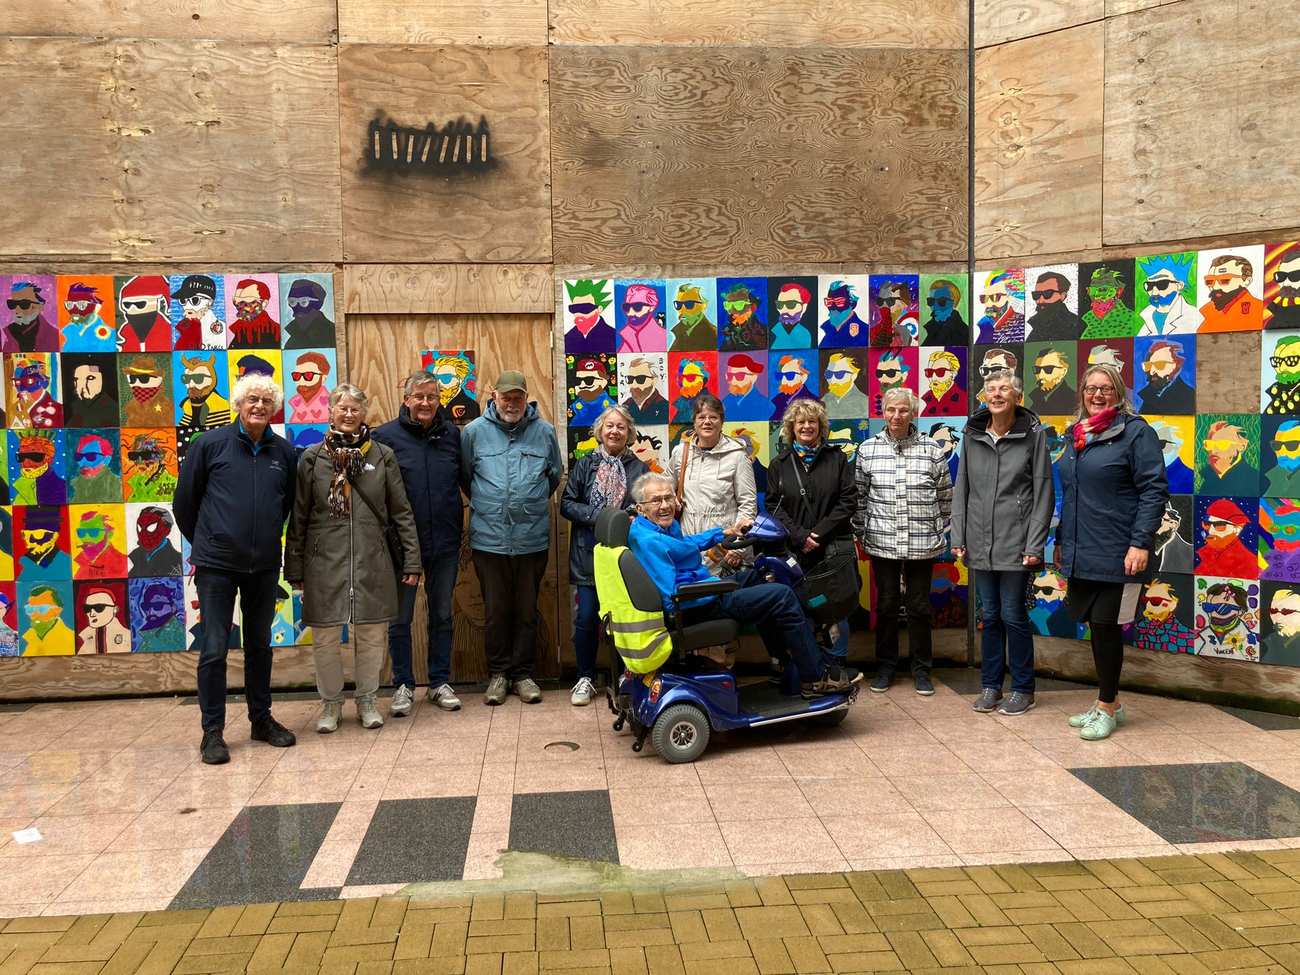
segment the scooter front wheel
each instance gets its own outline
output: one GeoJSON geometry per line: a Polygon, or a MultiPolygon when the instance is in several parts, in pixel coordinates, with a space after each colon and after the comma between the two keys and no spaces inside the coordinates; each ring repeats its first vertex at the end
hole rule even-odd
{"type": "Polygon", "coordinates": [[[666,709],[655,722],[652,734],[652,742],[659,755],[667,762],[675,764],[693,762],[707,749],[711,731],[707,717],[699,708],[689,704],[678,704],[666,709]]]}

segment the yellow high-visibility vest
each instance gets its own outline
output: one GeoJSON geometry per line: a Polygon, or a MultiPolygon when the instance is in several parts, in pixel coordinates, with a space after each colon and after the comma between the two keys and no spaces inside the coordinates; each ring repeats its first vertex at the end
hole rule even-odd
{"type": "Polygon", "coordinates": [[[663,611],[642,611],[634,606],[623,579],[619,566],[620,557],[628,548],[597,545],[594,550],[594,577],[602,619],[608,617],[608,628],[616,648],[628,670],[638,674],[649,674],[658,670],[671,656],[673,648],[671,635],[665,625],[663,611]]]}

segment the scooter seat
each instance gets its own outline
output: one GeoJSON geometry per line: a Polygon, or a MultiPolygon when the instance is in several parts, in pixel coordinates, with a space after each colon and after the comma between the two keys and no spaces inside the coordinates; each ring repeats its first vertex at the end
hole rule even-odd
{"type": "Polygon", "coordinates": [[[674,633],[674,642],[678,649],[685,651],[706,647],[728,644],[735,639],[739,630],[739,625],[735,620],[720,618],[685,624],[680,631],[674,633]]]}

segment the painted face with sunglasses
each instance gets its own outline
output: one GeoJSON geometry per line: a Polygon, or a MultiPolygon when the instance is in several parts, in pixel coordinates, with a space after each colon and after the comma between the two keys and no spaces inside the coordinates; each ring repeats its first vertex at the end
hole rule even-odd
{"type": "Polygon", "coordinates": [[[1167,622],[1174,615],[1179,603],[1178,597],[1171,585],[1157,579],[1152,581],[1146,590],[1142,598],[1144,618],[1156,624],[1167,622]]]}
{"type": "Polygon", "coordinates": [[[1209,587],[1201,605],[1202,611],[1206,614],[1210,626],[1217,634],[1222,634],[1240,624],[1246,601],[1244,592],[1234,585],[1228,584],[1218,584],[1209,587]]]}
{"type": "Polygon", "coordinates": [[[1300,592],[1289,588],[1281,588],[1274,593],[1269,607],[1270,620],[1277,634],[1286,637],[1300,636],[1300,592]]]}
{"type": "Polygon", "coordinates": [[[100,475],[108,469],[112,454],[112,445],[105,437],[89,433],[79,440],[74,455],[78,476],[84,478],[92,478],[100,475]]]}
{"type": "Polygon", "coordinates": [[[20,286],[14,286],[6,303],[7,308],[12,314],[12,319],[16,324],[25,325],[32,323],[40,316],[45,304],[35,287],[28,282],[20,286]]]}

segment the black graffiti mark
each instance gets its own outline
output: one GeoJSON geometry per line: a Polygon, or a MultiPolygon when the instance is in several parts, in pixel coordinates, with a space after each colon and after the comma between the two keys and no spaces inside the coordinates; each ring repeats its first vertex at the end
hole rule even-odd
{"type": "Polygon", "coordinates": [[[492,156],[491,133],[486,119],[482,116],[476,125],[462,117],[448,122],[441,127],[429,122],[423,129],[400,126],[380,111],[369,124],[365,157],[367,170],[409,175],[414,174],[445,176],[460,172],[477,172],[494,168],[497,162],[492,156]]]}

